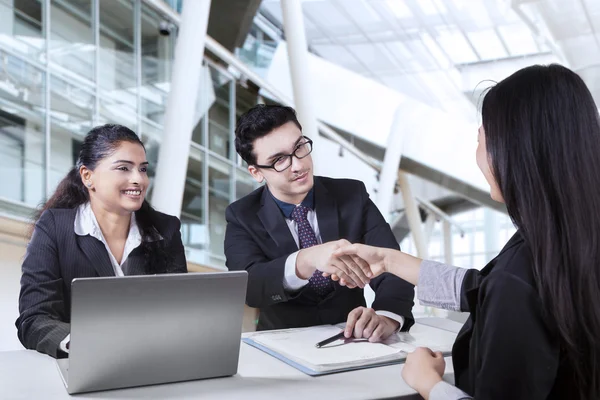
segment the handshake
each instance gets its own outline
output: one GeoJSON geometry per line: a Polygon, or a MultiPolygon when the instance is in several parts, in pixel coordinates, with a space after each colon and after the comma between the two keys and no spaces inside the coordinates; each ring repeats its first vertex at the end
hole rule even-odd
{"type": "Polygon", "coordinates": [[[351,243],[344,239],[342,239],[303,249],[299,252],[296,261],[296,273],[299,278],[308,279],[317,270],[321,271],[325,277],[330,276],[332,280],[339,281],[340,285],[352,288],[358,287],[363,288],[369,283],[371,279],[385,272],[389,272],[386,267],[390,250],[386,249],[351,243]]]}

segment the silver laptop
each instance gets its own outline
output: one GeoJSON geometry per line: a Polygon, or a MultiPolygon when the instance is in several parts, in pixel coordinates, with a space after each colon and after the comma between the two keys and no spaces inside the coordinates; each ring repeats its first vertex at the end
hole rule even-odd
{"type": "Polygon", "coordinates": [[[70,354],[68,359],[56,360],[68,394],[234,375],[237,371],[247,280],[247,271],[217,273],[201,273],[73,279],[72,286],[70,354]]]}

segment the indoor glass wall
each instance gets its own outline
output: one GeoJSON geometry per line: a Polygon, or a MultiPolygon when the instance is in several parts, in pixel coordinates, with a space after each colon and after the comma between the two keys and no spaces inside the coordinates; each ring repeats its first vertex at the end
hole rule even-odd
{"type": "MultiPolygon", "coordinates": [[[[128,126],[139,134],[146,146],[152,181],[164,130],[164,124],[177,32],[176,24],[141,0],[0,0],[0,183],[0,212],[19,213],[26,217],[53,192],[59,182],[74,165],[84,136],[92,127],[106,123],[116,123],[128,126]]],[[[182,235],[190,261],[217,267],[224,265],[223,242],[226,223],[224,218],[226,205],[258,187],[237,158],[233,144],[236,117],[248,108],[237,109],[236,95],[239,85],[220,60],[206,58],[201,74],[203,78],[197,107],[196,124],[191,143],[182,210],[182,235]]],[[[253,106],[256,96],[252,94],[245,100],[253,106]]]]}

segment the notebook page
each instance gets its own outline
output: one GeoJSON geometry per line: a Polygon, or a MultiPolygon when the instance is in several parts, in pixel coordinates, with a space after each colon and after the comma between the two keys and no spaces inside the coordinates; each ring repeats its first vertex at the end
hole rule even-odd
{"type": "Polygon", "coordinates": [[[381,343],[371,343],[364,341],[349,342],[345,344],[340,340],[321,348],[316,348],[315,344],[340,332],[340,329],[333,326],[319,326],[311,328],[260,333],[252,336],[253,340],[289,358],[301,363],[316,366],[349,365],[359,363],[364,363],[373,360],[390,358],[401,353],[401,349],[394,348],[381,343]]]}
{"type": "Polygon", "coordinates": [[[450,354],[457,335],[456,333],[417,323],[411,327],[410,332],[401,332],[385,341],[386,345],[405,351],[409,353],[413,351],[418,347],[427,347],[434,351],[439,351],[450,354]]]}

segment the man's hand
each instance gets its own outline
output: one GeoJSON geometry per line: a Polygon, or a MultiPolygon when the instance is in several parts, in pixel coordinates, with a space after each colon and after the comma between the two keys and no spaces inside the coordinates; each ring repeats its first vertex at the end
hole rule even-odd
{"type": "Polygon", "coordinates": [[[346,338],[354,337],[357,338],[367,338],[371,342],[378,342],[386,339],[399,329],[399,322],[384,316],[378,315],[372,308],[358,307],[349,313],[344,334],[346,338]]]}
{"type": "Polygon", "coordinates": [[[423,397],[427,399],[433,387],[442,380],[445,368],[445,361],[441,352],[433,352],[427,348],[420,347],[408,355],[402,371],[402,377],[407,384],[417,391],[423,397]]]}
{"type": "Polygon", "coordinates": [[[299,278],[304,279],[309,279],[317,268],[327,276],[334,274],[345,282],[348,287],[352,288],[357,286],[363,288],[369,283],[372,276],[371,271],[367,263],[357,257],[346,255],[334,256],[333,254],[338,248],[351,244],[346,240],[342,239],[337,241],[327,243],[300,250],[296,260],[296,273],[299,278]]]}

